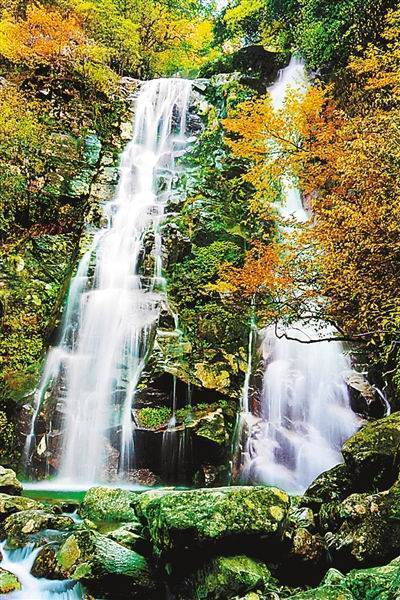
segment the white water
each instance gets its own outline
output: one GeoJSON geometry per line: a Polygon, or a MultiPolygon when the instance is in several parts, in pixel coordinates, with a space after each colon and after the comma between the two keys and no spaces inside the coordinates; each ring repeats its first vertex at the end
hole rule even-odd
{"type": "Polygon", "coordinates": [[[122,475],[134,466],[134,445],[131,412],[137,385],[144,366],[163,297],[161,221],[176,177],[175,157],[181,155],[187,143],[185,134],[191,82],[180,79],[161,79],[143,83],[136,102],[134,136],[122,155],[119,184],[115,199],[104,206],[108,224],[95,234],[92,247],[82,258],[76,275],[71,284],[59,346],[50,351],[36,398],[36,410],[26,449],[27,456],[32,453],[35,423],[47,393],[55,394],[61,403],[64,416],[64,441],[59,472],[59,480],[90,483],[107,479],[106,468],[116,461],[110,445],[111,435],[119,435],[119,461],[111,467],[122,475]],[[144,236],[148,231],[153,234],[152,275],[146,279],[139,274],[144,248],[144,236]]]}
{"type": "MultiPolygon", "coordinates": [[[[344,441],[357,430],[357,419],[350,407],[349,397],[344,375],[351,367],[340,342],[328,341],[308,344],[304,342],[322,337],[334,337],[334,330],[325,327],[321,332],[309,325],[301,322],[288,329],[279,325],[277,334],[274,327],[266,328],[263,333],[262,353],[264,364],[264,372],[261,399],[261,415],[258,419],[248,413],[248,405],[243,404],[244,413],[242,419],[249,432],[243,457],[242,477],[253,482],[261,482],[278,486],[292,493],[303,493],[308,486],[320,473],[333,467],[342,460],[341,447],[344,441]]],[[[289,86],[304,91],[306,87],[305,69],[300,60],[293,58],[287,68],[283,69],[276,83],[270,88],[274,109],[278,111],[282,106],[289,86]]],[[[302,222],[308,218],[303,207],[299,190],[285,177],[282,183],[284,202],[279,209],[282,216],[302,222]]],[[[248,396],[248,377],[246,376],[244,396],[248,396]]]]}
{"type": "Polygon", "coordinates": [[[35,549],[33,544],[29,544],[25,548],[16,550],[7,550],[6,543],[4,542],[0,544],[0,551],[3,557],[0,563],[0,567],[16,575],[21,585],[21,589],[3,596],[10,600],[82,600],[82,594],[81,587],[77,582],[69,580],[50,580],[43,578],[35,578],[30,572],[40,548],[35,549]]]}

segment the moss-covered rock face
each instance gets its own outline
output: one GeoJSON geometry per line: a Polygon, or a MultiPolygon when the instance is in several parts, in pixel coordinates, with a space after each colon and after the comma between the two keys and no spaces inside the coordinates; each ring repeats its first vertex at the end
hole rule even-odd
{"type": "Polygon", "coordinates": [[[367,425],[345,443],[342,450],[346,465],[354,479],[357,491],[365,491],[377,489],[382,490],[387,489],[394,481],[398,475],[400,464],[400,413],[396,412],[389,416],[367,425]]]}
{"type": "Polygon", "coordinates": [[[7,469],[1,466],[0,467],[0,494],[20,495],[22,493],[23,487],[21,483],[18,480],[15,473],[12,469],[7,469]]]}
{"type": "Polygon", "coordinates": [[[47,529],[62,530],[68,530],[73,528],[74,522],[71,517],[53,514],[44,510],[24,510],[17,513],[10,515],[5,521],[3,526],[5,534],[10,545],[14,547],[21,547],[25,545],[32,535],[47,529]]]}
{"type": "Polygon", "coordinates": [[[94,588],[99,584],[101,590],[109,592],[111,587],[114,593],[113,597],[122,598],[130,597],[153,598],[156,592],[156,586],[146,559],[135,552],[124,547],[112,540],[93,531],[81,530],[69,537],[61,547],[57,554],[57,561],[60,569],[71,578],[80,581],[90,581],[94,588]]]}
{"type": "Polygon", "coordinates": [[[0,567],[0,594],[4,595],[21,589],[21,585],[18,579],[15,575],[4,569],[0,567]]]}
{"type": "Polygon", "coordinates": [[[214,600],[224,600],[256,590],[262,592],[269,587],[273,588],[273,579],[267,567],[262,563],[242,555],[229,557],[216,557],[208,562],[183,582],[176,592],[175,597],[180,600],[214,600]]]}
{"type": "Polygon", "coordinates": [[[88,490],[84,498],[79,511],[81,517],[96,521],[122,522],[135,521],[136,517],[133,505],[135,504],[137,493],[126,490],[116,488],[96,487],[88,490]]]}
{"type": "Polygon", "coordinates": [[[257,537],[257,543],[262,545],[281,538],[284,533],[289,506],[289,498],[285,493],[275,488],[247,487],[231,487],[233,488],[203,489],[188,491],[179,491],[159,493],[147,492],[139,496],[135,509],[140,519],[148,529],[155,556],[169,555],[173,560],[179,552],[185,549],[194,549],[204,545],[219,546],[227,542],[231,550],[238,543],[240,547],[252,545],[257,537]]]}

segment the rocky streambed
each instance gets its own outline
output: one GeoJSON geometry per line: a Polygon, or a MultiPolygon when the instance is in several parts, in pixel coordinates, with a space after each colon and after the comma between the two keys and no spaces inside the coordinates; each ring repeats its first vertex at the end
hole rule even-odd
{"type": "MultiPolygon", "coordinates": [[[[400,414],[395,414],[367,425],[343,446],[344,463],[321,475],[301,497],[290,497],[277,487],[239,486],[182,490],[170,488],[138,490],[98,487],[88,489],[81,502],[42,501],[24,496],[22,487],[11,469],[0,469],[0,528],[5,553],[28,547],[36,549],[30,570],[33,576],[50,581],[65,580],[79,583],[79,594],[84,598],[121,598],[232,599],[244,598],[248,600],[281,598],[342,600],[363,599],[395,600],[400,595],[400,414]]],[[[0,594],[17,599],[22,584],[16,575],[0,564],[0,594]]]]}

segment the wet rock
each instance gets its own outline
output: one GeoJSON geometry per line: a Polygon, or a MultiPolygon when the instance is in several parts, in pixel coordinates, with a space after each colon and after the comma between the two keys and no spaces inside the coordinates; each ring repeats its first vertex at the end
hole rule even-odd
{"type": "Polygon", "coordinates": [[[153,472],[150,469],[142,468],[140,469],[135,469],[130,472],[128,476],[129,482],[148,487],[153,487],[161,484],[160,478],[153,472]]]}
{"type": "Polygon", "coordinates": [[[176,559],[179,552],[204,546],[221,547],[227,544],[233,553],[235,545],[243,549],[254,544],[256,539],[258,545],[269,544],[282,538],[286,525],[289,503],[288,495],[276,488],[238,486],[238,487],[165,492],[145,492],[138,497],[135,509],[139,518],[148,529],[155,556],[176,559]]]}
{"type": "Polygon", "coordinates": [[[10,496],[6,494],[0,493],[0,522],[5,520],[9,516],[20,511],[33,510],[38,510],[45,507],[40,503],[35,500],[25,497],[19,496],[10,496]]]}
{"type": "Polygon", "coordinates": [[[194,421],[190,426],[199,438],[201,437],[209,440],[219,445],[224,445],[229,441],[229,437],[222,409],[218,409],[215,411],[207,414],[194,421]]]}
{"type": "Polygon", "coordinates": [[[74,525],[73,519],[67,516],[56,515],[44,510],[25,510],[11,515],[4,522],[4,529],[8,542],[15,547],[21,547],[25,545],[32,535],[47,529],[54,530],[66,530],[71,529],[74,525]]]}
{"type": "Polygon", "coordinates": [[[387,406],[385,400],[379,393],[374,386],[371,385],[363,374],[355,371],[351,371],[345,374],[344,379],[349,389],[351,405],[355,412],[363,415],[377,418],[382,417],[386,414],[387,406]]]}
{"type": "Polygon", "coordinates": [[[340,586],[332,585],[324,585],[314,589],[310,590],[288,597],[292,600],[355,600],[354,596],[352,595],[350,591],[340,586]]]}
{"type": "Polygon", "coordinates": [[[107,534],[107,537],[127,548],[139,552],[139,553],[149,551],[149,545],[142,534],[142,528],[138,522],[133,522],[118,528],[107,534]]]}
{"type": "Polygon", "coordinates": [[[4,595],[21,589],[21,585],[17,577],[12,573],[0,567],[0,594],[4,595]]]}
{"type": "Polygon", "coordinates": [[[309,506],[317,510],[322,504],[335,501],[339,502],[343,500],[354,491],[354,482],[348,467],[344,464],[340,464],[321,474],[317,478],[309,487],[301,500],[302,506],[309,506]]]}
{"type": "Polygon", "coordinates": [[[21,483],[18,480],[15,473],[12,469],[5,468],[0,465],[0,494],[8,494],[16,496],[20,495],[22,493],[23,487],[21,483]]]}
{"type": "Polygon", "coordinates": [[[356,569],[349,572],[346,576],[335,569],[329,570],[318,588],[303,592],[290,597],[294,600],[370,600],[374,599],[378,600],[397,600],[400,587],[400,559],[397,558],[387,565],[365,569],[356,569]]]}
{"type": "Polygon", "coordinates": [[[293,536],[291,557],[299,560],[303,563],[308,563],[317,564],[325,561],[327,553],[326,546],[322,537],[316,534],[312,534],[308,529],[301,527],[295,531],[293,536]]]}
{"type": "Polygon", "coordinates": [[[371,565],[392,559],[400,553],[400,484],[395,484],[390,490],[374,494],[353,494],[340,504],[333,507],[325,521],[325,527],[329,529],[326,538],[331,556],[336,560],[336,564],[347,566],[352,564],[371,565]]]}
{"type": "Polygon", "coordinates": [[[209,561],[183,582],[176,594],[176,598],[180,600],[191,600],[195,598],[199,600],[224,600],[240,594],[245,594],[253,590],[264,591],[273,581],[269,569],[262,563],[243,555],[228,557],[217,557],[209,561]]]}
{"type": "Polygon", "coordinates": [[[347,467],[357,486],[356,491],[367,491],[376,489],[383,490],[391,486],[399,474],[400,460],[400,413],[398,412],[367,425],[347,441],[344,445],[342,451],[347,467]]]}
{"type": "Polygon", "coordinates": [[[81,530],[68,538],[57,553],[57,561],[60,568],[72,579],[91,583],[91,590],[93,584],[98,584],[100,589],[109,591],[109,586],[115,592],[113,597],[130,598],[153,598],[156,592],[156,585],[152,576],[150,568],[145,558],[135,552],[120,545],[107,537],[93,531],[81,530]]]}
{"type": "Polygon", "coordinates": [[[136,516],[133,507],[137,493],[122,489],[101,487],[95,487],[89,489],[86,493],[80,508],[79,513],[82,518],[87,518],[96,521],[104,521],[123,522],[136,521],[136,516]]]}
{"type": "Polygon", "coordinates": [[[65,578],[65,574],[58,563],[56,557],[58,548],[53,544],[46,544],[38,553],[31,569],[31,574],[36,577],[50,579],[61,579],[65,578]]]}
{"type": "Polygon", "coordinates": [[[344,579],[343,583],[351,592],[356,600],[362,600],[375,598],[381,600],[395,600],[399,597],[400,585],[400,558],[397,558],[387,565],[359,570],[353,570],[348,573],[344,579]]]}

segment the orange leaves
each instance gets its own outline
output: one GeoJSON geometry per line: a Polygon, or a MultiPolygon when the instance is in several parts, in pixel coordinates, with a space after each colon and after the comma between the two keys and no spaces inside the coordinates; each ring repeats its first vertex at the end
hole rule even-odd
{"type": "Polygon", "coordinates": [[[11,18],[3,18],[0,24],[0,54],[9,60],[16,62],[21,62],[31,66],[42,63],[50,63],[56,65],[66,62],[71,62],[79,45],[84,43],[85,37],[82,27],[76,16],[72,15],[62,15],[60,12],[39,6],[30,6],[27,11],[26,20],[16,21],[11,18]]]}
{"type": "Polygon", "coordinates": [[[252,248],[247,252],[244,264],[242,268],[237,267],[230,265],[224,265],[220,271],[220,277],[223,283],[225,291],[244,299],[249,299],[254,296],[260,294],[267,294],[272,295],[278,290],[276,289],[287,286],[290,280],[279,272],[280,259],[277,247],[272,244],[268,245],[255,241],[252,248]]]}

